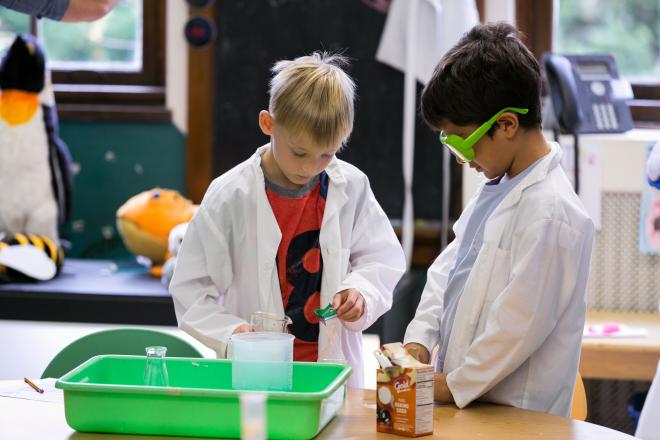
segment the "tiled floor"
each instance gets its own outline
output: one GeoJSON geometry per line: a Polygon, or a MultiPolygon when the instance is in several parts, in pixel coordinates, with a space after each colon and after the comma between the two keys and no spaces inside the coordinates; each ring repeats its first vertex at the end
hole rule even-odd
{"type": "MultiPolygon", "coordinates": [[[[23,377],[39,378],[49,361],[63,348],[71,342],[89,333],[111,328],[126,327],[125,325],[47,322],[8,320],[0,320],[0,372],[0,380],[9,379],[19,379],[23,377]]],[[[367,388],[375,388],[375,373],[377,365],[372,353],[379,345],[379,339],[377,335],[364,335],[363,348],[365,363],[365,383],[367,388]]],[[[206,357],[214,358],[216,353],[175,327],[152,326],[139,326],[163,331],[174,334],[190,342],[206,357]]]]}

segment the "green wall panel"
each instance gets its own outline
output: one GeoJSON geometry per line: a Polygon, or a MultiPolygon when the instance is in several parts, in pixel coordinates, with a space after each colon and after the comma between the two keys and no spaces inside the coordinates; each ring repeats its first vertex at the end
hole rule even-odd
{"type": "Polygon", "coordinates": [[[71,242],[71,247],[67,252],[67,257],[86,258],[123,258],[131,256],[120,241],[115,224],[116,210],[129,198],[138,193],[157,186],[177,190],[184,194],[185,182],[185,137],[175,126],[169,123],[147,123],[81,122],[63,121],[60,125],[61,136],[70,149],[74,164],[74,190],[72,219],[60,229],[62,238],[71,242]]]}

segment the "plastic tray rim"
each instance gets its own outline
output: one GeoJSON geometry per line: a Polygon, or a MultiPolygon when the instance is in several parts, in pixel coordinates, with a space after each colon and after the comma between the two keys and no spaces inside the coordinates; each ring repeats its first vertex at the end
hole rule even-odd
{"type": "MultiPolygon", "coordinates": [[[[123,355],[98,355],[89,359],[61,377],[55,382],[55,387],[67,391],[104,392],[176,396],[238,398],[239,394],[261,394],[265,393],[269,399],[288,400],[317,400],[329,398],[339,387],[344,385],[353,368],[349,365],[336,364],[344,367],[343,371],[322,391],[310,392],[238,390],[207,389],[183,387],[165,387],[138,385],[104,384],[94,383],[70,382],[70,378],[101,358],[145,359],[145,356],[123,355]]],[[[225,359],[193,358],[181,357],[166,357],[166,359],[175,359],[196,362],[220,362],[225,363],[232,361],[225,359]]],[[[313,364],[313,362],[292,362],[296,364],[313,364]]]]}

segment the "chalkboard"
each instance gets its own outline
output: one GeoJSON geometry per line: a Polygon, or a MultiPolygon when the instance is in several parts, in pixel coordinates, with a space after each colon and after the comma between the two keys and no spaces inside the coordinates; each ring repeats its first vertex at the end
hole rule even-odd
{"type": "MultiPolygon", "coordinates": [[[[258,111],[268,108],[268,84],[271,66],[278,60],[294,58],[318,50],[341,51],[352,60],[348,71],[358,84],[354,133],[339,157],[355,165],[368,175],[375,195],[390,218],[401,218],[403,202],[403,184],[401,164],[403,89],[403,74],[375,60],[375,56],[387,15],[362,0],[224,0],[217,3],[218,44],[216,56],[214,158],[214,174],[219,175],[249,157],[257,147],[269,141],[258,128],[258,111]]],[[[416,143],[414,191],[415,218],[439,219],[441,215],[442,189],[442,148],[435,135],[418,116],[416,127],[416,143]]],[[[460,176],[453,164],[452,207],[460,204],[460,176]]]]}

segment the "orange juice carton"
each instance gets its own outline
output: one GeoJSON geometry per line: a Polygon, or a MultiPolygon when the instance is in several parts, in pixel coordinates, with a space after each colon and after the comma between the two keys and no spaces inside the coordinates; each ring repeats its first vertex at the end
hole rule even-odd
{"type": "Polygon", "coordinates": [[[419,362],[407,352],[400,342],[393,344],[386,344],[375,354],[381,366],[377,371],[377,431],[381,432],[413,437],[433,434],[433,400],[434,368],[430,365],[419,362]]]}

